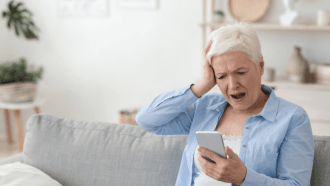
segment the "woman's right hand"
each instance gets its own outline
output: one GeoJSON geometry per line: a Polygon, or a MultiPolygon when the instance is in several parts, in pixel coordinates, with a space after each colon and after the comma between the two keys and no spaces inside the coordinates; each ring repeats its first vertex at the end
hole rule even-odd
{"type": "Polygon", "coordinates": [[[207,53],[208,53],[211,46],[213,42],[211,39],[207,44],[203,51],[204,62],[203,67],[203,75],[201,79],[197,84],[192,86],[191,89],[194,94],[198,97],[200,97],[204,94],[210,91],[216,84],[216,82],[213,68],[212,67],[206,57],[207,53]]]}

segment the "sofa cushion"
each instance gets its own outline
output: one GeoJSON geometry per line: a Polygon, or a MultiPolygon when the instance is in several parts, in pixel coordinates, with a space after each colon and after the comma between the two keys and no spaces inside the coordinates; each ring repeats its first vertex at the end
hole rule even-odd
{"type": "Polygon", "coordinates": [[[330,136],[313,136],[314,140],[314,157],[312,174],[311,179],[311,186],[324,186],[329,185],[330,181],[330,136]]]}
{"type": "Polygon", "coordinates": [[[57,181],[53,179],[48,175],[36,168],[18,161],[14,163],[11,163],[0,166],[0,185],[3,186],[20,186],[24,185],[33,186],[63,186],[57,182],[57,181]]]}
{"type": "Polygon", "coordinates": [[[157,135],[146,132],[138,126],[111,123],[82,121],[64,118],[59,118],[55,116],[46,114],[35,114],[28,119],[26,129],[26,134],[23,151],[24,157],[24,163],[36,167],[64,185],[77,186],[135,186],[139,185],[148,186],[162,185],[174,186],[178,172],[183,151],[188,139],[188,135],[157,135]]]}

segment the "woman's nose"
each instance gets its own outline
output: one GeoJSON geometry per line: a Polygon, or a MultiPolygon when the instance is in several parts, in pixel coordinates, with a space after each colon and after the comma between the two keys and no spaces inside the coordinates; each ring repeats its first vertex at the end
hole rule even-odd
{"type": "Polygon", "coordinates": [[[239,87],[239,84],[236,77],[230,77],[229,80],[229,88],[231,89],[235,89],[239,87]]]}

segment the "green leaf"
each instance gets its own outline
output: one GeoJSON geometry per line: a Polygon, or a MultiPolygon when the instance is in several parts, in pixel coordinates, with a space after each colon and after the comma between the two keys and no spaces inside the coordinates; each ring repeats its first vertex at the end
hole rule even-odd
{"type": "Polygon", "coordinates": [[[224,17],[224,12],[220,10],[216,11],[213,13],[221,17],[224,17]]]}
{"type": "Polygon", "coordinates": [[[24,37],[28,39],[29,36],[27,35],[29,35],[27,29],[26,28],[22,28],[21,26],[21,30],[24,36],[24,37]]]}
{"type": "Polygon", "coordinates": [[[38,71],[34,70],[34,68],[30,68],[33,70],[29,70],[28,67],[27,63],[25,58],[20,58],[19,61],[8,62],[0,64],[0,84],[12,83],[13,82],[20,82],[37,81],[37,80],[42,78],[43,68],[41,67],[40,66],[38,71]]]}
{"type": "Polygon", "coordinates": [[[14,10],[13,5],[14,1],[12,0],[8,3],[8,7],[11,12],[13,12],[13,8],[14,10]]]}
{"type": "Polygon", "coordinates": [[[10,28],[11,27],[12,19],[10,17],[7,22],[7,27],[10,28]]]}
{"type": "Polygon", "coordinates": [[[30,18],[23,18],[22,20],[23,22],[21,23],[29,27],[33,27],[34,29],[38,29],[37,28],[33,22],[30,18]]]}
{"type": "Polygon", "coordinates": [[[35,27],[34,23],[32,22],[34,21],[28,21],[29,25],[30,25],[35,27]]]}
{"type": "Polygon", "coordinates": [[[23,9],[18,11],[20,13],[28,13],[30,17],[31,15],[32,17],[32,12],[30,12],[30,11],[26,9],[23,9]]]}
{"type": "Polygon", "coordinates": [[[8,4],[9,11],[5,12],[4,10],[3,15],[3,17],[7,17],[8,21],[7,22],[7,27],[9,28],[14,24],[15,29],[15,33],[18,37],[21,33],[22,34],[28,39],[38,39],[38,37],[35,32],[39,30],[34,23],[31,18],[32,12],[24,8],[20,8],[24,5],[23,4],[22,2],[14,3],[14,0],[11,0],[8,4]]]}
{"type": "Polygon", "coordinates": [[[19,36],[19,25],[18,24],[14,24],[15,31],[17,36],[19,36]]]}
{"type": "Polygon", "coordinates": [[[38,38],[34,32],[28,27],[26,31],[27,31],[28,39],[38,39],[38,38]]]}
{"type": "MultiPolygon", "coordinates": [[[[13,7],[17,10],[18,10],[18,8],[24,4],[20,2],[16,4],[17,5],[13,7]]],[[[20,11],[18,11],[18,12],[19,12],[20,11]]]]}
{"type": "Polygon", "coordinates": [[[2,17],[4,18],[8,16],[8,13],[5,11],[2,12],[2,17]]]}

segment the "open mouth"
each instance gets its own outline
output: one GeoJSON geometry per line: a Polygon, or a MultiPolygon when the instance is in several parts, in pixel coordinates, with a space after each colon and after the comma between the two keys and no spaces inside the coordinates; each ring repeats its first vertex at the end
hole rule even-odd
{"type": "Polygon", "coordinates": [[[237,93],[239,94],[235,94],[231,95],[232,98],[237,99],[243,98],[245,95],[245,93],[237,93]]]}

